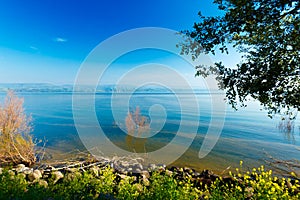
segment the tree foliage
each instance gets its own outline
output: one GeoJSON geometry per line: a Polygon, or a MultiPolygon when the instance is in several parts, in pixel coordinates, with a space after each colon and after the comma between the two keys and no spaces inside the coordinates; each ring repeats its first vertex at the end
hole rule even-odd
{"type": "Polygon", "coordinates": [[[21,163],[29,165],[32,165],[36,160],[34,152],[34,143],[30,134],[32,128],[30,123],[32,119],[24,113],[23,103],[23,99],[18,98],[12,91],[9,91],[6,98],[3,106],[0,105],[0,164],[17,164],[21,163]]]}
{"type": "Polygon", "coordinates": [[[199,13],[200,21],[194,24],[193,30],[183,32],[193,39],[182,45],[182,53],[191,54],[192,58],[197,58],[200,53],[210,53],[214,54],[218,51],[228,54],[229,49],[227,45],[232,45],[240,53],[242,53],[242,61],[234,66],[224,66],[223,62],[217,63],[212,67],[206,68],[198,66],[196,75],[207,75],[211,73],[218,73],[218,78],[222,80],[222,87],[226,89],[226,93],[229,103],[236,109],[238,104],[244,106],[249,96],[260,101],[262,105],[269,110],[269,114],[283,113],[287,111],[297,111],[300,107],[300,20],[300,5],[299,1],[293,0],[215,0],[214,3],[218,4],[218,8],[224,12],[224,15],[211,17],[206,17],[199,13]],[[198,46],[194,45],[195,41],[200,44],[198,46]]]}

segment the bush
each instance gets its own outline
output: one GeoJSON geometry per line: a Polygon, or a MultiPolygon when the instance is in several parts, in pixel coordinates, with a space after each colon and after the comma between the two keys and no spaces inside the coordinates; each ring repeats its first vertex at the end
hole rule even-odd
{"type": "Polygon", "coordinates": [[[5,101],[2,107],[0,104],[0,164],[3,165],[13,164],[14,165],[21,163],[27,165],[31,165],[35,163],[36,159],[34,151],[34,143],[30,134],[32,130],[31,124],[31,117],[26,115],[24,111],[23,104],[23,99],[17,97],[12,91],[8,91],[5,101]]]}

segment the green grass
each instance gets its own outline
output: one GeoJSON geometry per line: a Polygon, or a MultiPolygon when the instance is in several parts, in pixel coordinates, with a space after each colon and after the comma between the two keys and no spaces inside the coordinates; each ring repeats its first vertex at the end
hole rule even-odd
{"type": "Polygon", "coordinates": [[[108,168],[101,169],[97,175],[92,171],[66,173],[64,178],[55,183],[51,176],[47,181],[49,185],[43,185],[38,181],[33,183],[27,181],[25,175],[21,174],[14,175],[10,170],[4,170],[0,176],[0,199],[177,199],[258,199],[300,199],[300,186],[297,178],[293,179],[278,178],[272,175],[272,171],[266,171],[262,167],[243,174],[239,173],[241,169],[236,169],[235,173],[230,173],[229,182],[222,178],[218,178],[214,181],[207,183],[190,175],[186,174],[182,176],[174,176],[176,173],[171,174],[164,171],[159,171],[153,172],[148,181],[144,179],[136,180],[135,176],[118,177],[112,169],[108,168]]]}

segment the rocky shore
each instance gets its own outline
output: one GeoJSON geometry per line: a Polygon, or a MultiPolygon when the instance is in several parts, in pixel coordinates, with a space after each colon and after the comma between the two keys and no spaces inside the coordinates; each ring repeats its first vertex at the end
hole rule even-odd
{"type": "MultiPolygon", "coordinates": [[[[149,185],[149,179],[153,172],[157,172],[171,176],[179,180],[188,177],[194,182],[196,186],[202,185],[203,183],[209,185],[211,182],[216,180],[219,176],[208,170],[205,170],[201,172],[198,172],[193,169],[188,168],[172,167],[167,168],[164,164],[149,164],[148,166],[144,166],[137,162],[140,160],[136,160],[133,162],[123,161],[119,159],[113,159],[111,160],[104,160],[91,162],[87,161],[78,162],[70,164],[62,163],[54,165],[47,165],[43,164],[35,167],[28,167],[23,164],[18,165],[9,170],[9,172],[12,176],[20,174],[30,183],[37,183],[47,188],[50,178],[53,184],[60,182],[64,178],[70,178],[75,175],[82,174],[87,171],[94,175],[96,177],[98,177],[102,170],[106,168],[111,168],[116,176],[116,180],[119,182],[123,179],[130,177],[134,179],[133,183],[137,183],[142,182],[145,186],[149,185]]],[[[229,176],[226,176],[222,179],[230,182],[234,180],[229,176]]],[[[3,168],[0,168],[0,175],[3,171],[3,168]]]]}
{"type": "MultiPolygon", "coordinates": [[[[11,191],[1,195],[1,190],[16,191],[14,183],[9,186],[0,183],[0,199],[3,197],[11,199],[22,199],[22,195],[26,193],[31,197],[35,195],[34,189],[30,191],[30,188],[37,188],[41,195],[46,195],[52,199],[53,195],[58,192],[58,199],[65,198],[73,199],[82,198],[93,193],[93,199],[130,199],[140,196],[146,199],[152,199],[152,197],[162,198],[189,199],[192,192],[196,199],[204,199],[208,198],[217,199],[224,196],[231,197],[238,199],[254,199],[261,198],[263,194],[266,199],[274,198],[289,197],[286,199],[298,199],[300,196],[300,191],[299,178],[278,178],[272,175],[272,171],[265,171],[263,166],[249,173],[242,174],[237,168],[235,173],[230,173],[224,176],[218,175],[209,170],[204,170],[200,172],[190,168],[184,167],[167,167],[162,164],[153,164],[143,165],[143,160],[138,158],[125,158],[115,157],[111,159],[91,160],[86,160],[69,163],[42,164],[32,167],[27,167],[23,163],[9,169],[5,168],[0,168],[0,179],[2,173],[6,178],[5,180],[9,182],[17,177],[20,182],[15,182],[22,185],[24,180],[26,185],[19,194],[20,198],[16,198],[11,191]],[[98,188],[107,188],[103,191],[98,188]],[[127,195],[128,198],[122,196],[127,195]]],[[[38,199],[45,199],[43,196],[38,199]]]]}

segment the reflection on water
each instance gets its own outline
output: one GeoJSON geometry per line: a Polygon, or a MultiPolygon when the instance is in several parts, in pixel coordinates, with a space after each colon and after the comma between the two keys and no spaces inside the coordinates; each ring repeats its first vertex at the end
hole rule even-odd
{"type": "Polygon", "coordinates": [[[295,120],[297,119],[292,119],[288,117],[290,116],[285,116],[287,117],[281,117],[283,118],[279,121],[278,126],[279,131],[283,134],[286,140],[289,141],[294,144],[296,143],[295,134],[294,136],[295,124],[295,120]]]}
{"type": "Polygon", "coordinates": [[[147,134],[150,130],[148,119],[140,114],[140,109],[137,105],[135,112],[129,111],[125,119],[125,123],[127,131],[127,133],[125,141],[130,151],[138,153],[143,153],[147,152],[145,146],[145,145],[147,138],[147,134]]]}
{"type": "MultiPolygon", "coordinates": [[[[269,160],[270,156],[279,160],[300,160],[300,153],[299,119],[291,122],[295,128],[288,131],[279,128],[278,123],[279,120],[274,120],[267,117],[267,112],[259,112],[259,105],[255,103],[250,103],[247,108],[235,112],[229,106],[227,109],[226,121],[220,138],[211,153],[203,159],[198,159],[198,153],[208,129],[211,118],[211,110],[210,99],[214,97],[207,94],[198,94],[199,108],[200,112],[198,132],[192,144],[182,157],[173,164],[184,166],[189,166],[198,169],[208,168],[220,172],[229,167],[233,167],[238,166],[240,160],[244,160],[245,169],[255,167],[259,165],[264,164],[271,166],[266,160],[269,160]]],[[[123,120],[115,121],[111,109],[110,95],[98,94],[95,100],[96,113],[100,124],[109,139],[116,145],[126,150],[139,152],[154,151],[163,147],[170,142],[171,142],[179,127],[181,119],[181,106],[184,107],[184,112],[189,113],[189,105],[180,105],[174,95],[164,94],[149,95],[145,94],[138,94],[131,97],[129,103],[129,108],[135,108],[139,105],[139,110],[134,110],[129,113],[120,109],[120,114],[123,120]],[[164,108],[165,112],[149,114],[151,106],[158,104],[164,108]],[[148,133],[148,123],[155,123],[160,130],[148,133]],[[141,136],[145,134],[150,134],[150,138],[134,138],[125,132],[132,132],[132,135],[141,136]],[[133,125],[127,122],[134,122],[134,127],[133,125]],[[164,123],[160,124],[160,118],[164,123]]],[[[26,111],[32,114],[34,126],[34,136],[40,139],[46,138],[48,147],[60,151],[68,152],[75,148],[84,149],[84,148],[79,138],[74,124],[72,112],[72,98],[71,94],[27,94],[19,94],[24,97],[26,111]]],[[[183,141],[191,135],[189,132],[179,134],[183,141]]],[[[182,125],[189,126],[195,123],[192,116],[191,121],[182,125]]],[[[81,94],[82,102],[88,97],[81,94]]],[[[189,99],[189,95],[185,95],[184,98],[189,99]]],[[[4,94],[1,94],[0,99],[4,98],[4,94]]],[[[169,155],[161,155],[163,158],[169,155]]],[[[122,102],[122,97],[118,100],[122,102]]],[[[93,137],[98,137],[95,133],[93,137]]],[[[217,123],[212,126],[220,125],[217,123]]],[[[88,126],[83,123],[82,126],[88,126]]],[[[178,143],[178,147],[182,144],[178,143]]]]}

